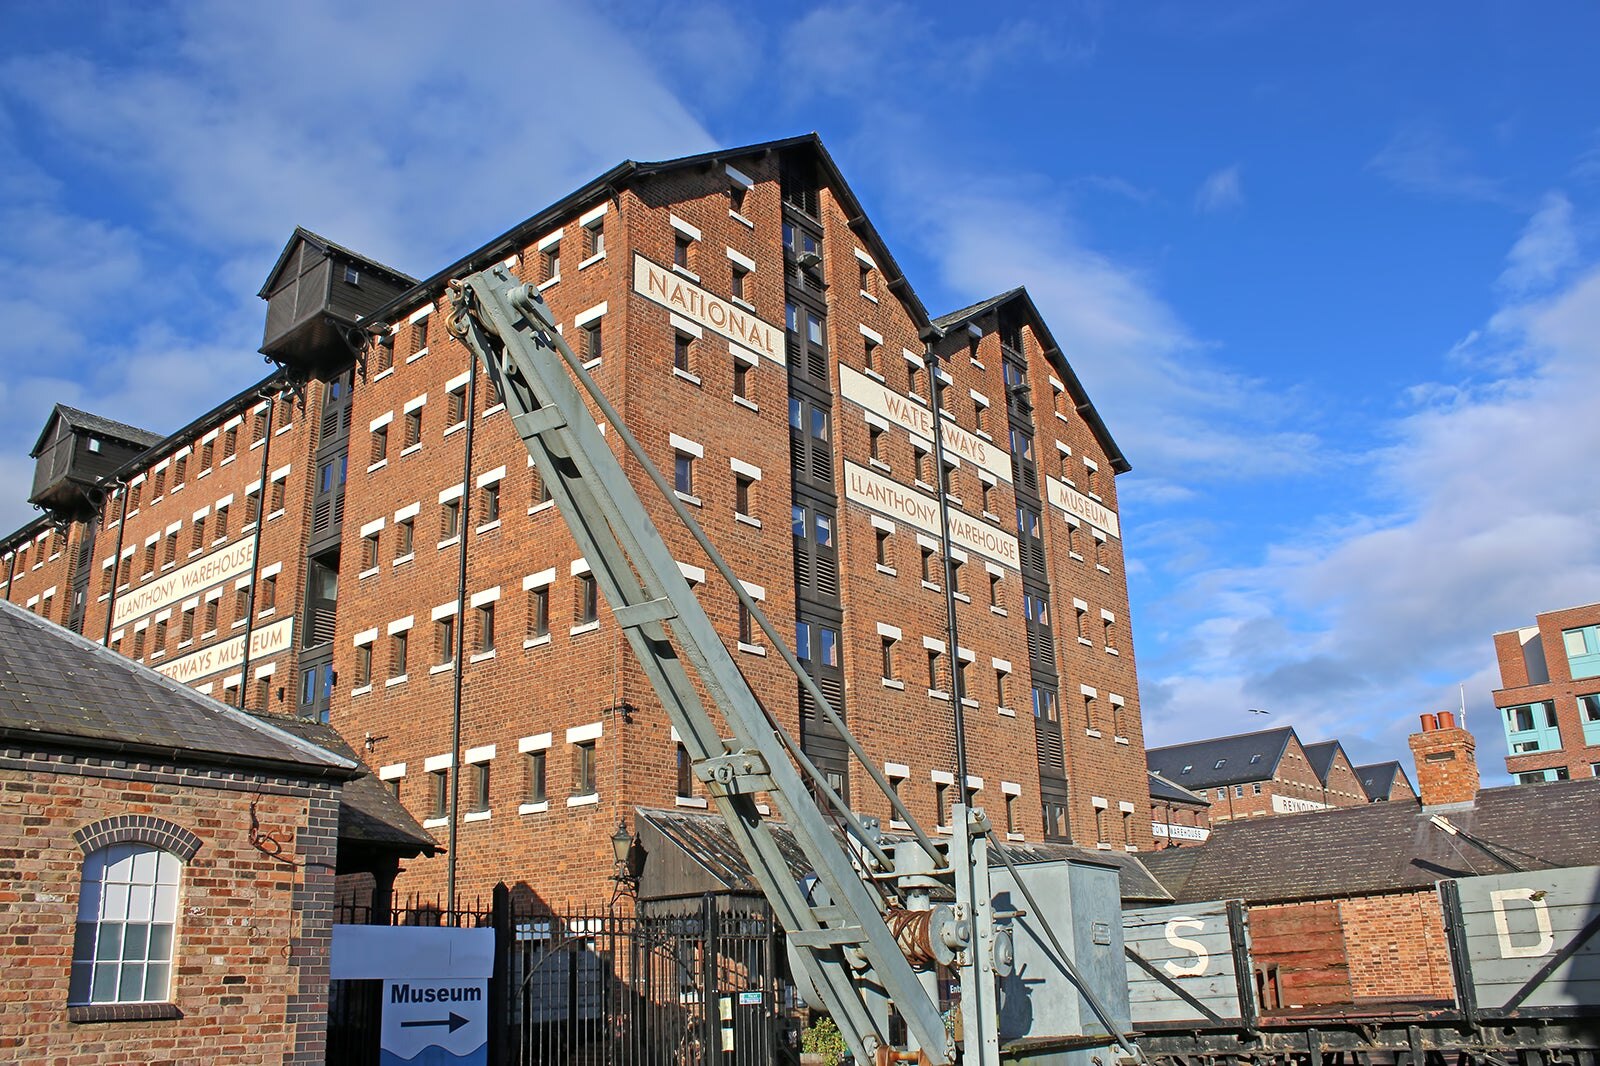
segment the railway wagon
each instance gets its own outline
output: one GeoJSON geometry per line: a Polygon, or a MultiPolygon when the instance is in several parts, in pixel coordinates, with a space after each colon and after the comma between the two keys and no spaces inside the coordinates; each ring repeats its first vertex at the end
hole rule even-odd
{"type": "Polygon", "coordinates": [[[1149,1060],[1173,1066],[1232,1063],[1385,1064],[1521,1064],[1598,1066],[1600,1058],[1600,867],[1589,866],[1440,881],[1428,901],[1442,935],[1400,944],[1385,924],[1340,922],[1338,906],[1252,907],[1239,900],[1147,907],[1123,912],[1132,1023],[1149,1060]],[[1438,994],[1402,997],[1358,996],[1351,993],[1350,959],[1359,953],[1389,959],[1401,984],[1426,990],[1436,985],[1438,994]]]}

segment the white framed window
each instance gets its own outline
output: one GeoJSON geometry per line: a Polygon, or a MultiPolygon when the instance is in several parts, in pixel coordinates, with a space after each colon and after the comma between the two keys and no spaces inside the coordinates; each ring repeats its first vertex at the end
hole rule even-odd
{"type": "Polygon", "coordinates": [[[178,897],[182,860],[172,853],[144,843],[116,843],[88,854],[83,864],[68,1005],[169,1002],[178,897]]]}

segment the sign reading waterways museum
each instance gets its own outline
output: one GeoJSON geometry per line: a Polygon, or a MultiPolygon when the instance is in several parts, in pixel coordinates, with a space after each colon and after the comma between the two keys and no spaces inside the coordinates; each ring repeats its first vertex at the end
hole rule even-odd
{"type": "Polygon", "coordinates": [[[786,363],[782,332],[749,311],[716,296],[674,272],[661,268],[637,253],[634,262],[634,289],[636,293],[755,352],[780,364],[786,363]]]}
{"type": "MultiPolygon", "coordinates": [[[[931,442],[933,429],[933,416],[930,408],[888,388],[877,380],[848,366],[840,365],[841,392],[844,397],[896,423],[931,442]]],[[[987,471],[1008,482],[1012,480],[1012,464],[1008,454],[994,444],[958,426],[947,416],[942,422],[943,445],[948,452],[987,471]]]]}
{"type": "MultiPolygon", "coordinates": [[[[909,488],[846,460],[844,465],[847,498],[934,536],[940,535],[938,504],[934,498],[909,488]]],[[[1012,569],[1019,569],[1018,543],[1015,537],[985,522],[974,518],[952,507],[949,512],[951,542],[956,546],[983,556],[1012,569]]]]}
{"type": "MultiPolygon", "coordinates": [[[[153,667],[158,672],[180,683],[189,684],[220,671],[239,667],[242,663],[246,637],[242,634],[190,654],[153,667]]],[[[250,636],[250,657],[253,663],[288,649],[292,644],[293,619],[284,619],[270,625],[254,629],[250,636]]]]}

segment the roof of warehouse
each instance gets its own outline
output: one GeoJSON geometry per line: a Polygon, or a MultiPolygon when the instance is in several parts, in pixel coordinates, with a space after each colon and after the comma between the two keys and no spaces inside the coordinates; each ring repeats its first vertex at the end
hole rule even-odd
{"type": "Polygon", "coordinates": [[[54,420],[58,417],[72,427],[112,439],[143,447],[148,447],[164,439],[164,435],[135,427],[110,418],[81,410],[61,403],[56,403],[29,456],[37,457],[44,444],[54,420]]]}
{"type": "Polygon", "coordinates": [[[1167,801],[1209,806],[1211,802],[1205,796],[1172,782],[1157,772],[1152,771],[1148,773],[1149,783],[1149,793],[1152,799],[1159,799],[1167,801]]]}
{"type": "Polygon", "coordinates": [[[1269,779],[1273,777],[1291,738],[1297,737],[1292,727],[1281,728],[1198,741],[1147,750],[1147,762],[1150,770],[1187,789],[1196,790],[1217,786],[1269,779]]]}
{"type": "MultiPolygon", "coordinates": [[[[753,893],[759,891],[751,870],[720,817],[710,814],[672,809],[638,808],[637,813],[641,826],[647,824],[678,850],[704,872],[720,889],[753,893]]],[[[1049,861],[1076,860],[1119,869],[1122,896],[1125,901],[1171,902],[1170,893],[1141,865],[1146,853],[1131,853],[1085,848],[1069,844],[1008,842],[1002,846],[1013,862],[1019,865],[1049,861]]],[[[810,871],[811,866],[786,826],[779,822],[771,822],[775,838],[791,870],[798,879],[810,871]]]]}
{"type": "Polygon", "coordinates": [[[1369,799],[1387,798],[1393,790],[1397,776],[1405,781],[1410,786],[1409,778],[1400,762],[1397,759],[1355,767],[1355,772],[1369,799]]]}
{"type": "Polygon", "coordinates": [[[1600,865],[1600,779],[1484,789],[1473,803],[1425,808],[1413,802],[1375,803],[1279,816],[1234,820],[1214,827],[1206,844],[1145,855],[1145,865],[1181,903],[1234,897],[1263,902],[1362,896],[1428,886],[1441,879],[1509,872],[1513,867],[1431,824],[1437,814],[1521,867],[1532,869],[1600,865]]]}
{"type": "MultiPolygon", "coordinates": [[[[1310,744],[1304,744],[1302,748],[1308,763],[1324,785],[1328,784],[1328,778],[1336,759],[1337,754],[1343,750],[1339,740],[1329,740],[1310,744]]],[[[1350,761],[1346,754],[1346,762],[1350,761]]]]}

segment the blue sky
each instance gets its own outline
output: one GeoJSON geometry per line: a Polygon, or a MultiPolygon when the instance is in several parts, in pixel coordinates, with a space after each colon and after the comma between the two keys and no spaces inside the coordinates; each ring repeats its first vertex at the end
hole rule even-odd
{"type": "Polygon", "coordinates": [[[10,5],[0,49],[0,420],[0,526],[27,521],[28,450],[52,403],[61,400],[166,431],[261,376],[259,284],[296,223],[417,274],[427,274],[623,158],[655,159],[818,130],[934,313],[1027,284],[1134,467],[1120,482],[1147,738],[1155,744],[1288,722],[1310,739],[1339,735],[1358,760],[1401,757],[1417,712],[1455,706],[1462,682],[1488,777],[1503,777],[1490,635],[1546,610],[1600,599],[1597,395],[1600,391],[1600,67],[1592,61],[1600,14],[1592,4],[1053,4],[480,4],[454,17],[435,3],[10,5]]]}

